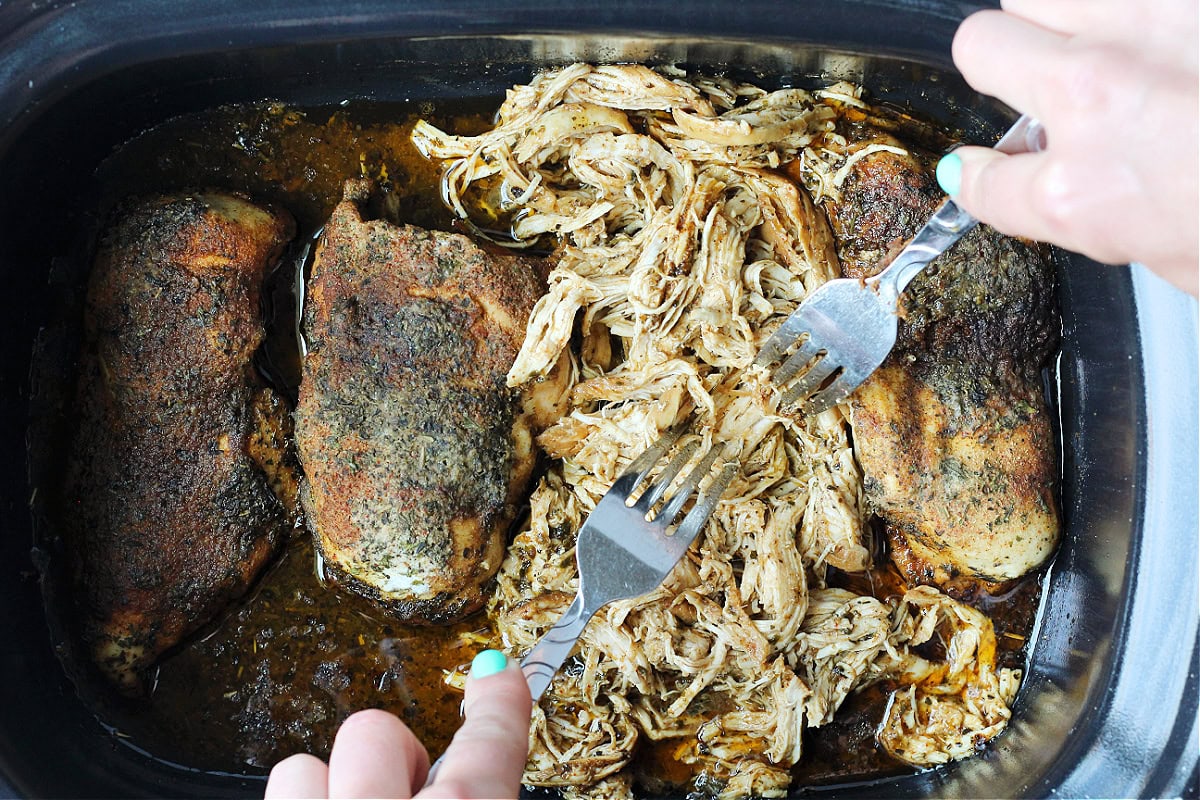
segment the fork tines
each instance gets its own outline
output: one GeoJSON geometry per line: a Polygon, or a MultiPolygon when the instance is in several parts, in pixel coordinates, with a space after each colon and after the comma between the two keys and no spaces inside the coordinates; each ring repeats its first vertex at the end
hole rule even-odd
{"type": "Polygon", "coordinates": [[[776,366],[770,377],[771,382],[782,389],[781,407],[798,403],[798,410],[807,415],[821,413],[846,399],[861,381],[842,365],[828,357],[828,351],[818,343],[813,331],[806,326],[814,322],[811,314],[796,313],[782,324],[763,345],[754,362],[755,365],[769,368],[782,358],[782,363],[776,366]]]}
{"type": "MultiPolygon", "coordinates": [[[[762,345],[753,363],[760,366],[768,366],[786,356],[790,348],[803,336],[807,333],[802,322],[794,312],[787,318],[762,345]]],[[[804,365],[806,361],[796,365],[788,375],[789,376],[804,365]]],[[[790,364],[801,351],[797,351],[787,360],[790,364]]],[[[809,357],[816,354],[812,352],[809,357]]]]}
{"type": "Polygon", "coordinates": [[[768,367],[780,357],[784,357],[783,363],[773,370],[770,379],[775,386],[784,387],[780,405],[788,406],[801,400],[801,410],[807,414],[819,413],[835,405],[849,395],[854,386],[839,387],[836,382],[842,368],[825,357],[828,353],[816,345],[811,335],[803,331],[794,335],[786,332],[782,326],[764,345],[754,363],[760,366],[768,367]],[[786,351],[794,338],[800,345],[789,355],[786,351]],[[790,386],[785,385],[799,373],[799,378],[790,386]]]}
{"type": "MultiPolygon", "coordinates": [[[[701,481],[711,473],[714,464],[724,451],[724,443],[714,443],[704,454],[668,499],[664,497],[672,483],[684,467],[693,459],[701,444],[700,439],[694,439],[681,447],[674,456],[634,502],[632,495],[646,481],[656,464],[664,458],[685,431],[685,426],[677,426],[668,430],[649,448],[636,458],[617,480],[614,489],[620,486],[628,498],[626,505],[665,525],[671,524],[700,485],[701,481]],[[655,506],[665,499],[662,507],[655,512],[655,506]]],[[[710,515],[736,473],[737,465],[731,461],[724,464],[702,493],[696,504],[680,524],[677,535],[694,536],[710,515]]]]}
{"type": "Polygon", "coordinates": [[[632,495],[649,477],[655,465],[664,459],[685,431],[684,423],[666,431],[651,447],[633,461],[598,502],[578,532],[575,555],[579,573],[578,592],[573,602],[556,624],[545,633],[521,662],[534,701],[539,699],[569,655],[588,621],[599,609],[614,601],[640,596],[657,588],[682,558],[710,516],[737,470],[734,462],[724,464],[674,531],[670,526],[713,469],[724,448],[719,443],[710,447],[669,496],[670,487],[687,464],[694,459],[701,443],[692,439],[669,461],[635,501],[632,495]],[[655,505],[664,503],[655,515],[655,505]]]}

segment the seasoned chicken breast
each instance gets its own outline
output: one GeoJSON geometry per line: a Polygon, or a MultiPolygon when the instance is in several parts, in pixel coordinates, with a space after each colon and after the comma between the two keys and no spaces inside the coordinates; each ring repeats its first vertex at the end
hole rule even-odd
{"type": "Polygon", "coordinates": [[[506,387],[505,378],[524,336],[526,321],[544,286],[531,260],[486,252],[465,237],[364,219],[360,205],[368,199],[369,184],[353,181],[324,229],[308,287],[303,323],[307,348],[296,420],[298,450],[306,476],[301,498],[326,572],[348,588],[385,603],[399,618],[416,623],[446,623],[481,607],[485,588],[503,558],[507,532],[534,464],[530,415],[523,411],[521,394],[506,387]]]}
{"type": "MultiPolygon", "coordinates": [[[[958,576],[1004,582],[1042,565],[1057,545],[1060,527],[1055,498],[1056,454],[1040,371],[1056,344],[1059,327],[1053,267],[1035,245],[1005,237],[981,225],[915,280],[903,301],[906,310],[896,348],[886,362],[851,398],[853,431],[868,501],[890,526],[896,560],[913,581],[945,583],[958,576]]],[[[859,278],[876,273],[881,259],[897,252],[934,210],[941,196],[932,178],[930,160],[886,135],[875,133],[858,144],[883,143],[909,150],[907,155],[882,150],[859,159],[843,184],[841,201],[828,207],[845,273],[859,278]]]]}
{"type": "Polygon", "coordinates": [[[112,228],[99,249],[89,287],[77,407],[79,425],[65,484],[65,522],[75,578],[83,639],[102,672],[126,692],[137,691],[142,669],[246,591],[287,533],[296,490],[283,447],[289,423],[283,403],[259,380],[251,360],[264,335],[259,300],[263,278],[294,230],[290,218],[225,193],[155,198],[130,208],[112,228]]]}

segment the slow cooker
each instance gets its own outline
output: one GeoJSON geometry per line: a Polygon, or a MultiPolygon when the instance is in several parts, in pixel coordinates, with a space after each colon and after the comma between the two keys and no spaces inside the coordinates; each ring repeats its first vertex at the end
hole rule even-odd
{"type": "MultiPolygon", "coordinates": [[[[56,543],[34,535],[39,505],[30,495],[60,455],[41,437],[28,454],[29,421],[43,413],[43,388],[29,379],[39,333],[81,293],[88,266],[71,257],[96,230],[95,167],[114,147],[159,121],[213,105],[267,99],[316,105],[351,98],[391,100],[456,97],[495,97],[543,66],[577,60],[670,63],[738,73],[783,86],[844,77],[866,85],[873,99],[941,121],[970,141],[991,142],[1014,112],[971,91],[952,68],[949,46],[958,22],[977,6],[940,0],[839,0],[835,2],[570,2],[563,0],[430,2],[282,0],[182,2],[159,0],[46,2],[0,4],[0,300],[7,331],[0,344],[0,442],[4,455],[0,525],[0,591],[5,627],[0,643],[0,794],[17,797],[261,797],[261,777],[202,772],[163,762],[122,744],[81,702],[56,657],[38,582],[56,543]]],[[[1142,269],[1101,266],[1074,254],[1059,258],[1063,348],[1048,383],[1060,421],[1065,539],[1045,582],[1042,610],[1011,727],[978,758],[868,784],[792,791],[849,797],[1172,796],[1197,794],[1200,628],[1197,553],[1197,304],[1142,269]]]]}

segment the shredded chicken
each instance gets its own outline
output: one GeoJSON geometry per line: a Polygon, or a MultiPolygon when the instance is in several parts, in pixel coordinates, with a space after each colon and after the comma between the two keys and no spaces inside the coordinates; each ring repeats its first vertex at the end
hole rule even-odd
{"type": "Polygon", "coordinates": [[[869,567],[862,482],[841,406],[807,419],[787,416],[765,372],[751,364],[760,344],[809,292],[839,274],[833,236],[817,203],[834,196],[855,155],[833,128],[838,103],[859,102],[857,87],[841,83],[816,96],[796,88],[770,92],[721,78],[684,78],[675,71],[578,64],[546,72],[509,91],[492,130],[475,137],[453,136],[421,121],[412,137],[425,156],[445,161],[444,193],[447,204],[466,220],[478,201],[512,220],[510,246],[526,247],[555,236],[556,264],[507,381],[515,387],[542,380],[565,353],[574,377],[564,415],[538,438],[553,464],[532,494],[530,519],[509,548],[489,611],[503,648],[520,658],[568,605],[578,585],[573,555],[575,532],[621,470],[673,423],[693,413],[696,437],[729,443],[742,467],[698,543],[658,591],[608,606],[588,626],[578,649],[535,711],[526,782],[571,788],[571,797],[619,795],[631,786],[629,763],[639,740],[677,740],[679,757],[724,786],[722,796],[784,796],[790,783],[789,768],[802,758],[803,730],[827,723],[851,692],[884,679],[897,682],[879,738],[894,756],[922,767],[962,757],[1003,728],[1020,674],[995,670],[995,638],[987,618],[931,588],[914,589],[892,603],[825,586],[826,565],[853,573],[869,567]],[[940,636],[946,663],[933,663],[912,650],[940,636]],[[774,169],[787,162],[799,162],[802,186],[774,169]]]}

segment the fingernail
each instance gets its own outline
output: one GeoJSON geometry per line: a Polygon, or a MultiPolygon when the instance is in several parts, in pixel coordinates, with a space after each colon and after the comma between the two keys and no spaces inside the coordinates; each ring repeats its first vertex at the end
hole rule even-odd
{"type": "Polygon", "coordinates": [[[959,192],[961,187],[962,161],[959,155],[955,153],[949,153],[938,162],[936,169],[936,177],[939,185],[946,194],[954,198],[959,192]]]}
{"type": "Polygon", "coordinates": [[[508,661],[505,653],[492,649],[481,651],[473,660],[470,669],[470,676],[476,678],[485,678],[503,671],[506,667],[508,661]]]}

